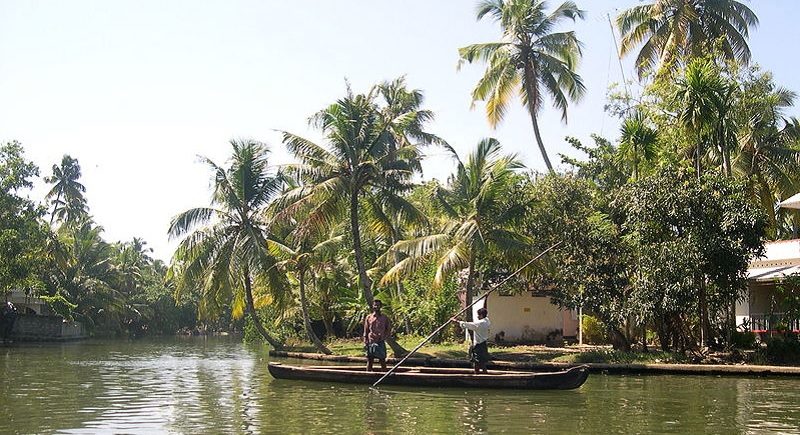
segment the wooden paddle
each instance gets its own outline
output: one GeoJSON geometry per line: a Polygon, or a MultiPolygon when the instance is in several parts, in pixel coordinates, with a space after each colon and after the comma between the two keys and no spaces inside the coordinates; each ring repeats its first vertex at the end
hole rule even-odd
{"type": "Polygon", "coordinates": [[[563,243],[563,241],[559,241],[542,252],[497,284],[483,295],[464,308],[445,322],[429,335],[418,345],[405,356],[395,365],[373,384],[371,388],[375,388],[379,384],[387,377],[391,374],[411,356],[416,352],[433,337],[457,317],[465,312],[480,301],[499,288],[535,261],[551,250],[563,243]]]}

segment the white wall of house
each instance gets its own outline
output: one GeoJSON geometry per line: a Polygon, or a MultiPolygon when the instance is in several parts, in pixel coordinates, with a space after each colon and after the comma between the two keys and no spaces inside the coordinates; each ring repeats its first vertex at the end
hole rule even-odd
{"type": "MultiPolygon", "coordinates": [[[[507,296],[494,293],[488,296],[487,307],[491,323],[490,338],[494,337],[503,330],[504,334],[503,340],[511,342],[544,342],[563,337],[573,337],[577,336],[578,323],[576,314],[568,310],[562,310],[557,306],[551,303],[549,297],[534,297],[529,293],[507,296]]],[[[474,308],[475,319],[477,310],[483,303],[478,303],[474,308]]]]}

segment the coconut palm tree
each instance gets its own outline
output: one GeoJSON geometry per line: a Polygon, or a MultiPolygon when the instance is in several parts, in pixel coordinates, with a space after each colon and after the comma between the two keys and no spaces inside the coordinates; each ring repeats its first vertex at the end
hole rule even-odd
{"type": "Polygon", "coordinates": [[[622,12],[616,19],[617,25],[622,35],[620,51],[622,55],[627,55],[641,45],[636,60],[637,69],[641,78],[647,71],[674,70],[681,61],[686,62],[689,58],[699,56],[711,50],[718,41],[724,57],[745,64],[749,62],[751,55],[747,42],[750,28],[758,25],[758,17],[743,2],[732,0],[654,0],[649,3],[633,7],[622,12]]]}
{"type": "Polygon", "coordinates": [[[447,187],[435,189],[431,198],[447,217],[447,222],[438,233],[397,242],[378,262],[390,267],[382,279],[382,284],[392,283],[415,272],[426,261],[435,258],[437,267],[434,281],[434,285],[441,285],[448,276],[463,269],[467,269],[466,303],[470,305],[475,291],[476,265],[491,249],[508,254],[530,245],[527,239],[513,230],[511,224],[525,210],[521,207],[508,205],[507,198],[514,172],[523,167],[514,155],[500,155],[501,147],[496,139],[483,139],[469,156],[465,165],[454,150],[449,148],[457,164],[456,172],[449,178],[447,187]],[[389,260],[393,260],[396,253],[402,254],[405,258],[393,265],[389,260]]]}
{"type": "MultiPolygon", "coordinates": [[[[343,215],[348,219],[361,292],[369,305],[373,302],[372,280],[368,277],[362,242],[361,213],[362,202],[367,196],[380,197],[382,202],[390,205],[395,213],[410,215],[418,212],[402,195],[413,187],[411,176],[419,170],[420,146],[427,144],[431,137],[424,133],[422,127],[431,115],[404,100],[402,105],[388,103],[380,106],[377,97],[386,91],[374,86],[368,93],[355,95],[349,88],[346,96],[316,114],[311,120],[312,125],[321,130],[327,142],[327,147],[320,146],[307,139],[288,132],[283,132],[284,142],[289,150],[301,163],[287,166],[287,170],[295,174],[302,184],[286,192],[278,206],[277,218],[291,216],[300,211],[308,211],[296,229],[298,236],[302,237],[319,228],[331,228],[343,215]]],[[[397,355],[406,351],[390,338],[388,342],[397,355]]]]}
{"type": "Polygon", "coordinates": [[[64,155],[60,165],[52,165],[52,175],[44,178],[45,182],[53,184],[53,186],[44,198],[49,200],[53,208],[51,213],[50,224],[52,225],[55,219],[64,222],[75,222],[82,216],[86,215],[86,201],[84,195],[86,190],[85,186],[78,181],[81,176],[81,169],[77,160],[68,155],[64,155]]]}
{"type": "Polygon", "coordinates": [[[635,182],[639,179],[639,175],[640,163],[652,160],[655,156],[658,135],[656,130],[648,124],[644,116],[639,111],[632,116],[624,120],[620,130],[621,134],[620,143],[618,154],[623,163],[630,162],[632,169],[632,177],[635,182]]]}
{"type": "Polygon", "coordinates": [[[562,112],[562,120],[566,123],[568,103],[580,101],[586,90],[581,77],[575,72],[582,53],[582,44],[577,38],[574,31],[554,32],[563,20],[584,18],[585,12],[580,10],[573,1],[566,1],[550,13],[546,13],[547,3],[542,0],[483,0],[478,4],[477,15],[478,20],[488,16],[501,25],[502,37],[499,42],[475,44],[458,49],[461,60],[471,63],[478,61],[487,62],[486,71],[472,92],[473,101],[485,101],[487,118],[493,128],[503,120],[510,98],[517,91],[530,116],[536,140],[547,169],[554,172],[542,140],[537,116],[542,107],[546,93],[552,98],[553,105],[562,112]]]}
{"type": "Polygon", "coordinates": [[[335,254],[344,240],[343,235],[333,235],[329,237],[323,237],[324,240],[314,240],[310,237],[296,239],[290,234],[287,240],[279,240],[271,239],[267,242],[271,253],[277,258],[282,260],[277,264],[283,268],[293,271],[297,279],[299,292],[299,296],[305,329],[308,337],[319,352],[326,354],[332,353],[322,342],[313,330],[310,317],[308,300],[306,292],[307,276],[313,275],[318,267],[325,267],[326,259],[335,254]]]}
{"type": "Polygon", "coordinates": [[[173,255],[170,277],[175,280],[177,297],[196,288],[201,290],[201,311],[208,313],[228,304],[235,306],[242,301],[258,332],[273,348],[282,348],[283,344],[267,332],[256,311],[256,296],[261,296],[260,302],[278,303],[284,300],[288,284],[285,275],[276,267],[277,261],[268,251],[267,243],[270,233],[268,222],[264,218],[264,210],[280,192],[284,183],[282,175],[273,173],[268,162],[269,151],[266,145],[252,140],[231,140],[233,150],[228,167],[222,167],[206,158],[202,159],[214,172],[214,190],[210,207],[193,208],[176,216],[170,224],[169,233],[171,238],[184,237],[173,255]]]}
{"type": "Polygon", "coordinates": [[[366,94],[355,95],[349,90],[346,97],[326,108],[312,118],[312,124],[322,130],[328,145],[324,147],[289,132],[283,132],[284,143],[301,163],[297,165],[288,165],[287,169],[296,173],[303,184],[284,195],[279,216],[289,216],[305,208],[309,213],[298,223],[297,234],[302,235],[318,228],[331,228],[343,214],[348,218],[360,285],[366,301],[371,304],[374,298],[371,281],[367,275],[361,238],[361,200],[368,196],[379,197],[399,214],[417,213],[416,209],[400,195],[413,187],[410,180],[419,165],[420,152],[417,143],[408,143],[401,138],[406,126],[425,118],[416,109],[399,113],[381,108],[375,101],[377,89],[373,88],[366,94]]]}

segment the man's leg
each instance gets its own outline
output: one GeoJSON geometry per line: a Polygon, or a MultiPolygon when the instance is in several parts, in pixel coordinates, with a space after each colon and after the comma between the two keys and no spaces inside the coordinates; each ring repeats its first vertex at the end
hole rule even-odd
{"type": "Polygon", "coordinates": [[[367,360],[367,371],[370,372],[373,370],[373,359],[372,357],[368,357],[367,360]]]}
{"type": "Polygon", "coordinates": [[[380,362],[381,368],[385,370],[387,367],[386,363],[386,359],[381,359],[379,360],[380,362]]]}

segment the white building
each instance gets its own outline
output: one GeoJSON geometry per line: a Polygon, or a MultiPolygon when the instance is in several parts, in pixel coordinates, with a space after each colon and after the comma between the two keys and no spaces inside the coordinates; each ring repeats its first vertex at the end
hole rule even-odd
{"type": "MultiPolygon", "coordinates": [[[[760,333],[772,331],[770,320],[780,320],[780,298],[775,292],[776,285],[787,276],[800,273],[800,239],[777,241],[765,243],[765,256],[751,262],[748,271],[748,292],[745,300],[736,303],[736,319],[737,327],[760,333]]],[[[795,320],[791,328],[797,330],[798,326],[795,320]]]]}

